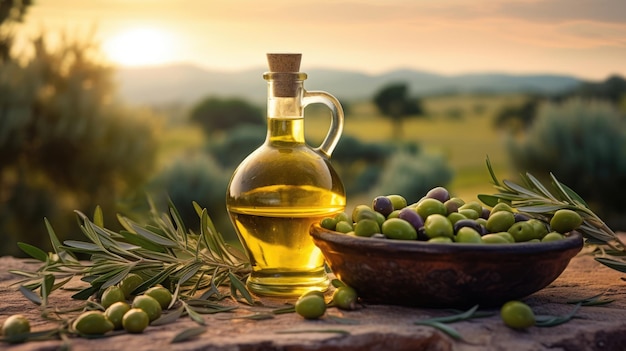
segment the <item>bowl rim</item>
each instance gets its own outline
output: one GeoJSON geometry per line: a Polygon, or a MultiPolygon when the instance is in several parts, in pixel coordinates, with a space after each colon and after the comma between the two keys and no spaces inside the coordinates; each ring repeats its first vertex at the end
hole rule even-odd
{"type": "Polygon", "coordinates": [[[581,249],[584,244],[582,233],[575,231],[569,232],[565,239],[547,242],[528,242],[501,244],[443,243],[431,243],[426,241],[363,237],[353,236],[324,228],[317,224],[310,226],[310,234],[314,240],[325,241],[337,246],[349,247],[353,249],[362,249],[370,252],[374,250],[378,252],[397,253],[427,253],[450,254],[475,253],[521,254],[525,253],[534,254],[573,249],[581,249]]]}

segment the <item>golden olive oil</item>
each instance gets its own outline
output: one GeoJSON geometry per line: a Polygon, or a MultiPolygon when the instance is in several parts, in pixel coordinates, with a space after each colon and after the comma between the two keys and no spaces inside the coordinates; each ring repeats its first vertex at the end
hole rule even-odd
{"type": "Polygon", "coordinates": [[[346,203],[345,192],[341,181],[328,160],[343,131],[343,114],[340,103],[331,95],[322,91],[308,92],[302,88],[306,73],[297,72],[300,58],[298,54],[268,54],[271,72],[263,74],[268,83],[267,135],[265,142],[245,159],[234,172],[227,190],[226,205],[231,220],[251,262],[252,271],[246,283],[251,292],[263,295],[286,296],[297,296],[309,290],[327,290],[329,283],[322,253],[314,244],[309,232],[310,226],[324,218],[344,211],[346,203]],[[315,103],[322,103],[331,109],[331,124],[326,138],[319,147],[313,148],[306,144],[304,135],[304,107],[315,103]]]}

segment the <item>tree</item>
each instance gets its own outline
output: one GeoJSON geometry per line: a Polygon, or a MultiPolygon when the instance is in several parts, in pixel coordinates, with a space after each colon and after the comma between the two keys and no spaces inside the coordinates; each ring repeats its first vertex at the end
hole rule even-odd
{"type": "Polygon", "coordinates": [[[418,98],[412,98],[408,96],[408,87],[406,83],[394,83],[384,87],[375,95],[373,100],[379,111],[384,115],[392,119],[393,125],[393,137],[397,140],[401,140],[403,133],[403,122],[406,117],[415,116],[419,116],[423,114],[423,110],[421,102],[418,98]]]}
{"type": "Polygon", "coordinates": [[[0,64],[9,60],[10,56],[10,52],[13,40],[13,25],[16,23],[22,22],[28,7],[32,4],[32,0],[0,0],[0,64]]]}
{"type": "Polygon", "coordinates": [[[200,102],[192,108],[190,115],[190,121],[199,124],[204,130],[207,135],[222,131],[226,131],[245,124],[260,125],[265,125],[265,117],[261,109],[240,98],[228,98],[224,99],[216,97],[208,97],[200,102]]]}
{"type": "MultiPolygon", "coordinates": [[[[3,242],[22,241],[40,244],[47,235],[42,218],[48,218],[62,238],[80,237],[72,209],[91,214],[96,205],[100,205],[106,216],[114,212],[120,200],[139,189],[152,170],[156,154],[155,125],[144,115],[138,114],[114,102],[113,70],[96,59],[99,48],[90,42],[62,42],[53,50],[49,48],[42,36],[32,41],[33,55],[20,61],[12,59],[0,62],[0,238],[3,242]]],[[[0,254],[18,254],[16,245],[2,245],[0,254]]]]}

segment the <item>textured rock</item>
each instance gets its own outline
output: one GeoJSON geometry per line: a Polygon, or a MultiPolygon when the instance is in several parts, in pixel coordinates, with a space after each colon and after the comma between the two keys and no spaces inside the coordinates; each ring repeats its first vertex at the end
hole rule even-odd
{"type": "MultiPolygon", "coordinates": [[[[491,309],[493,316],[449,324],[464,337],[464,341],[456,341],[432,327],[415,325],[414,321],[424,318],[449,314],[449,311],[380,305],[365,305],[354,311],[346,312],[331,308],[323,319],[308,321],[293,313],[281,314],[267,320],[251,320],[244,317],[256,312],[267,312],[268,308],[281,306],[290,301],[274,299],[260,299],[265,307],[252,307],[240,306],[235,312],[203,315],[207,326],[206,331],[197,337],[181,343],[170,343],[174,336],[185,329],[199,326],[188,318],[182,318],[172,324],[148,327],[144,333],[135,335],[117,332],[108,337],[99,339],[69,338],[73,350],[221,350],[246,351],[269,350],[454,350],[462,351],[493,350],[626,350],[626,283],[624,275],[598,264],[589,256],[581,255],[572,260],[568,268],[553,284],[525,299],[537,314],[565,315],[575,306],[564,302],[590,297],[602,293],[615,301],[608,305],[581,307],[573,320],[559,326],[547,328],[533,327],[525,331],[515,331],[504,326],[495,309],[491,309]]],[[[3,256],[0,260],[0,322],[13,313],[22,313],[30,318],[33,331],[51,329],[56,325],[40,317],[39,308],[27,300],[12,286],[18,279],[7,270],[27,266],[27,261],[3,256]]],[[[0,349],[16,350],[57,350],[64,343],[58,339],[14,345],[0,343],[0,349]]],[[[49,302],[60,309],[79,306],[80,302],[70,300],[71,291],[54,291],[49,302]]],[[[226,303],[237,304],[227,299],[226,303]]]]}

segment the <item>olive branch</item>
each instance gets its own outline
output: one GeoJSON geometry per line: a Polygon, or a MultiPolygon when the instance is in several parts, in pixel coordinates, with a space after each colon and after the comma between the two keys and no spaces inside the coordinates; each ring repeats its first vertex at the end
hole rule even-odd
{"type": "Polygon", "coordinates": [[[24,278],[16,283],[24,296],[45,309],[49,295],[55,290],[62,288],[76,276],[89,285],[71,296],[78,300],[86,300],[110,286],[117,284],[131,273],[139,274],[145,281],[132,292],[138,294],[160,283],[173,291],[173,300],[221,300],[226,296],[219,286],[230,286],[230,296],[242,302],[253,304],[253,298],[243,282],[251,270],[249,261],[242,251],[226,242],[216,229],[206,210],[194,202],[193,206],[200,219],[200,234],[187,230],[177,210],[170,200],[168,213],[159,213],[150,200],[151,217],[145,226],[118,214],[118,220],[124,229],[117,232],[104,228],[102,210],[97,206],[92,220],[77,210],[80,228],[87,241],[66,240],[62,243],[46,218],[45,223],[54,252],[47,253],[35,246],[25,243],[17,243],[24,252],[42,263],[35,271],[15,270],[10,272],[24,278]],[[78,253],[90,255],[88,261],[76,259],[78,253]]]}
{"type": "Polygon", "coordinates": [[[498,181],[488,157],[486,163],[495,188],[499,192],[495,194],[479,194],[478,198],[488,206],[493,206],[500,201],[504,200],[518,211],[547,222],[556,211],[562,209],[569,209],[577,212],[583,219],[583,224],[577,229],[583,236],[588,247],[592,247],[595,260],[608,267],[626,274],[626,243],[593,212],[582,198],[573,190],[566,185],[558,181],[554,175],[550,172],[551,186],[543,185],[539,180],[529,173],[521,174],[522,185],[509,180],[498,181]]]}

